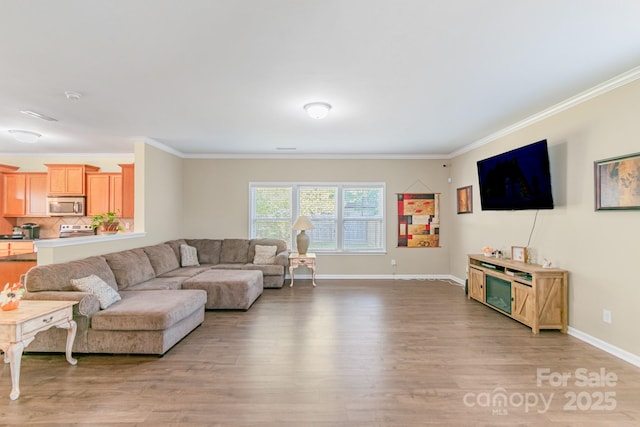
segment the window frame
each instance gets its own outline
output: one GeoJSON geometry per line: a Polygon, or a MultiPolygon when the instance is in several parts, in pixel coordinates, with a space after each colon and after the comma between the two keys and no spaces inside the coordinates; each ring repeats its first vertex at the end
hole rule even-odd
{"type": "MultiPolygon", "coordinates": [[[[256,222],[254,215],[255,211],[254,188],[265,187],[286,187],[291,189],[292,216],[289,223],[291,227],[300,214],[299,198],[300,194],[300,188],[317,187],[328,187],[337,188],[336,201],[337,208],[336,217],[336,249],[327,250],[313,249],[313,253],[344,255],[363,254],[361,255],[372,254],[378,255],[387,253],[386,225],[387,221],[386,202],[386,183],[382,182],[262,182],[249,182],[249,238],[255,238],[256,222]],[[344,249],[344,225],[346,221],[358,221],[358,219],[344,216],[344,189],[360,189],[362,188],[380,189],[381,194],[380,233],[381,247],[373,249],[344,249]]],[[[289,248],[293,248],[293,242],[297,233],[292,230],[291,239],[287,244],[289,248]]],[[[372,217],[363,220],[370,221],[376,219],[372,217]]]]}

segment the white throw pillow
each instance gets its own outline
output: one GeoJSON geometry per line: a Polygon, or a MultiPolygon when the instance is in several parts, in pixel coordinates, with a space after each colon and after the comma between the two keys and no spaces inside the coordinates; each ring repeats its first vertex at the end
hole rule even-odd
{"type": "Polygon", "coordinates": [[[255,245],[255,254],[253,262],[255,264],[261,265],[274,264],[275,262],[275,257],[277,249],[277,246],[271,246],[255,245]]]}
{"type": "Polygon", "coordinates": [[[97,297],[101,309],[105,309],[117,301],[121,300],[121,297],[118,292],[111,287],[99,277],[95,275],[92,275],[78,279],[71,279],[71,283],[73,288],[79,291],[91,293],[97,297]]]}
{"type": "Polygon", "coordinates": [[[184,244],[180,244],[181,258],[181,267],[195,266],[199,266],[200,265],[198,260],[197,251],[195,247],[184,244]]]}

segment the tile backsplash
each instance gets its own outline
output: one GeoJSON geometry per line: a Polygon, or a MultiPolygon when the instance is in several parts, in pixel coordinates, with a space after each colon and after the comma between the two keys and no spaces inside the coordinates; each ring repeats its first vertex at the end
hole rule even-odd
{"type": "MultiPolygon", "coordinates": [[[[34,223],[40,226],[39,233],[40,239],[59,238],[59,233],[60,225],[64,224],[71,225],[79,224],[88,225],[91,223],[91,217],[84,216],[82,217],[48,217],[16,218],[16,225],[19,226],[26,223],[34,223]]],[[[132,218],[121,218],[120,221],[122,226],[126,229],[128,224],[128,228],[125,232],[133,232],[134,228],[134,223],[132,218]]]]}

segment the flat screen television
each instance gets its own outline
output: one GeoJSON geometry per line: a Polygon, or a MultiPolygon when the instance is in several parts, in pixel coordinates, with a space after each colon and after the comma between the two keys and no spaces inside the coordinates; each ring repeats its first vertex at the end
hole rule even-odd
{"type": "Polygon", "coordinates": [[[553,209],[553,203],[550,168],[547,143],[545,139],[477,162],[482,210],[515,210],[538,209],[553,209]]]}

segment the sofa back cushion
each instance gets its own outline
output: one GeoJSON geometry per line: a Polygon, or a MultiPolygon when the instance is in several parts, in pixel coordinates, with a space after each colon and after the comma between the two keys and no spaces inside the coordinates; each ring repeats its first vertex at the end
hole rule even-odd
{"type": "Polygon", "coordinates": [[[133,249],[104,255],[104,256],[116,279],[119,290],[125,289],[130,286],[149,280],[155,277],[155,272],[147,256],[142,248],[133,249]]]}
{"type": "Polygon", "coordinates": [[[222,240],[210,239],[186,239],[187,244],[196,248],[197,249],[198,259],[200,264],[220,264],[220,256],[222,245],[222,240]]]}
{"type": "Polygon", "coordinates": [[[180,267],[179,260],[169,244],[159,244],[158,245],[148,246],[142,248],[147,256],[152,266],[156,276],[158,276],[176,269],[180,267]]]}
{"type": "Polygon", "coordinates": [[[226,264],[229,263],[248,263],[249,240],[245,239],[224,239],[222,242],[222,249],[220,257],[220,263],[226,264]]]}
{"type": "Polygon", "coordinates": [[[181,263],[181,255],[180,246],[188,243],[183,239],[175,239],[177,240],[173,240],[165,242],[165,243],[169,245],[174,252],[179,264],[181,263]]]}
{"type": "Polygon", "coordinates": [[[93,274],[97,276],[115,290],[119,289],[118,288],[115,277],[104,257],[100,256],[93,256],[88,258],[57,264],[41,265],[31,268],[26,275],[25,281],[25,285],[29,292],[48,291],[74,291],[71,281],[73,279],[79,279],[93,274]]]}

